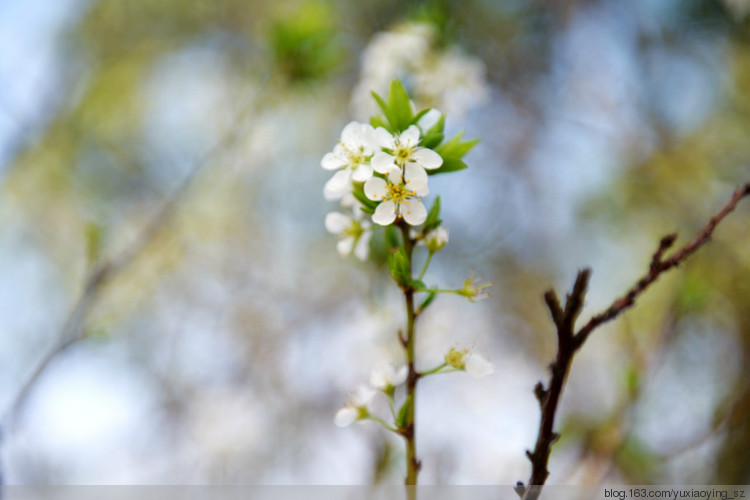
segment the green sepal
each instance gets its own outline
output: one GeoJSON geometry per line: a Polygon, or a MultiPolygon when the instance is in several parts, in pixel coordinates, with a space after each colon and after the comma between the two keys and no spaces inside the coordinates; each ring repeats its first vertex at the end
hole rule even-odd
{"type": "Polygon", "coordinates": [[[396,252],[389,256],[388,261],[391,276],[398,285],[403,287],[407,285],[411,282],[409,261],[403,248],[399,248],[396,252]]]}
{"type": "Polygon", "coordinates": [[[397,428],[401,429],[406,427],[409,410],[413,400],[413,396],[411,394],[401,407],[397,415],[396,422],[397,428]]]}

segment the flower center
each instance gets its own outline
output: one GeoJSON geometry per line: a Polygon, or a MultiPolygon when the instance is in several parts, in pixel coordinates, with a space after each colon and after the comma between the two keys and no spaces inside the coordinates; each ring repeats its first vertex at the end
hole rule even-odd
{"type": "Polygon", "coordinates": [[[355,168],[367,162],[367,156],[364,152],[364,147],[360,146],[359,148],[353,149],[346,148],[346,153],[349,163],[352,168],[355,168]]]}
{"type": "Polygon", "coordinates": [[[396,204],[400,204],[405,201],[408,203],[408,200],[416,195],[416,192],[407,188],[405,184],[401,183],[397,184],[392,184],[388,183],[388,192],[385,197],[395,202],[396,204]]]}
{"type": "Polygon", "coordinates": [[[403,166],[406,162],[410,160],[413,152],[413,148],[403,145],[399,144],[394,151],[394,155],[396,159],[396,165],[403,166]]]}

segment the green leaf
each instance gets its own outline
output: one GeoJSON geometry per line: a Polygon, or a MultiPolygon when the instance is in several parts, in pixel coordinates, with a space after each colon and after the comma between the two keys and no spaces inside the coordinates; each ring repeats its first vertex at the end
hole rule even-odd
{"type": "Polygon", "coordinates": [[[373,115],[370,119],[370,125],[374,128],[382,127],[388,130],[388,126],[383,116],[379,115],[373,115]]]}
{"type": "Polygon", "coordinates": [[[437,123],[427,131],[425,135],[436,134],[443,134],[444,130],[445,115],[442,112],[441,115],[437,123]]]}
{"type": "Polygon", "coordinates": [[[433,302],[436,297],[436,293],[434,292],[430,292],[423,302],[419,305],[419,310],[424,310],[433,302]]]}
{"type": "Polygon", "coordinates": [[[378,204],[378,202],[369,199],[365,194],[362,186],[355,185],[352,193],[357,200],[364,206],[362,207],[372,211],[366,213],[373,213],[378,204]]]}
{"type": "Polygon", "coordinates": [[[430,149],[434,149],[444,140],[444,135],[441,131],[437,133],[429,133],[422,137],[420,141],[420,146],[430,149]]]}
{"type": "Polygon", "coordinates": [[[394,132],[398,131],[396,126],[395,128],[393,124],[397,122],[397,118],[391,111],[390,107],[378,94],[373,91],[371,93],[376,102],[382,111],[384,116],[388,123],[387,125],[383,123],[384,128],[385,128],[390,132],[394,132]]]}
{"type": "Polygon", "coordinates": [[[403,248],[399,248],[397,252],[389,256],[388,262],[389,262],[390,273],[395,282],[400,286],[405,286],[409,284],[411,280],[410,273],[410,266],[408,258],[403,248]]]}
{"type": "Polygon", "coordinates": [[[410,125],[416,125],[421,118],[427,113],[429,112],[431,108],[426,108],[419,112],[415,115],[413,117],[410,121],[410,125]]]}
{"type": "Polygon", "coordinates": [[[458,171],[468,168],[468,166],[461,159],[453,158],[444,158],[443,164],[440,168],[432,170],[427,171],[428,175],[434,175],[458,171]]]}
{"type": "Polygon", "coordinates": [[[405,428],[407,424],[407,421],[410,407],[412,403],[413,398],[414,397],[410,395],[406,400],[400,409],[397,416],[396,421],[396,426],[399,428],[405,428]]]}
{"type": "Polygon", "coordinates": [[[385,227],[385,238],[387,246],[389,250],[394,251],[401,246],[401,235],[394,225],[390,225],[385,227]]]}
{"type": "Polygon", "coordinates": [[[467,141],[461,141],[464,131],[461,131],[448,141],[437,147],[436,150],[444,159],[449,158],[461,159],[475,146],[480,142],[480,139],[475,139],[467,141]]]}
{"type": "Polygon", "coordinates": [[[418,280],[411,280],[410,282],[410,286],[416,291],[423,291],[427,290],[427,286],[422,281],[418,280]]]}
{"type": "Polygon", "coordinates": [[[389,118],[390,125],[398,132],[402,132],[408,128],[411,123],[413,113],[410,100],[408,94],[402,84],[399,80],[392,80],[389,91],[388,100],[388,106],[393,119],[389,118]]]}
{"type": "Polygon", "coordinates": [[[440,196],[437,196],[432,206],[429,211],[424,223],[423,230],[426,234],[428,232],[439,224],[439,216],[441,208],[440,196]]]}

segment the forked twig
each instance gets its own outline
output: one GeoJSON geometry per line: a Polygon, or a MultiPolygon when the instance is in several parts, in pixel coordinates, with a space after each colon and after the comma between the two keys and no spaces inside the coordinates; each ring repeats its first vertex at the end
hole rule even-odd
{"type": "Polygon", "coordinates": [[[575,331],[575,322],[583,305],[591,272],[589,268],[579,271],[571,293],[567,295],[564,308],[553,289],[546,291],[544,298],[557,331],[558,347],[556,359],[550,366],[551,376],[546,388],[540,380],[533,390],[540,406],[541,416],[535,449],[526,453],[533,468],[527,485],[519,481],[514,489],[522,500],[538,500],[549,473],[547,467],[552,445],[560,437],[554,430],[555,417],[566,379],[574,356],[595,329],[605,323],[614,319],[627,309],[633,306],[639,296],[665,272],[679,265],[709,241],[716,227],[737,205],[741,199],[750,195],[750,182],[735,190],[730,199],[718,213],[714,215],[692,240],[669,257],[665,258],[665,254],[674,244],[677,238],[676,232],[662,238],[657,249],[652,256],[648,272],[635,283],[625,294],[614,301],[607,309],[595,315],[579,330],[575,331]]]}

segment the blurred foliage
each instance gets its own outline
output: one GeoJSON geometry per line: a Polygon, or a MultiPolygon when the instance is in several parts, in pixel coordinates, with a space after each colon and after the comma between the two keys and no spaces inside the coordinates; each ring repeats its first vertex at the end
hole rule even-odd
{"type": "MultiPolygon", "coordinates": [[[[615,9],[614,2],[587,0],[553,2],[428,0],[423,2],[303,0],[276,3],[233,0],[91,1],[65,38],[62,70],[68,77],[59,106],[47,109],[39,130],[3,171],[0,202],[22,225],[17,239],[44,256],[50,293],[32,306],[40,312],[60,288],[73,303],[92,264],[129,248],[202,156],[190,148],[206,136],[241,136],[209,160],[189,190],[180,193],[174,216],[152,233],[130,265],[101,291],[85,332],[102,344],[123,337],[130,361],[148,373],[162,396],[155,425],[172,440],[169,453],[201,451],[190,465],[205,472],[206,481],[263,482],[289,478],[277,470],[307,459],[320,464],[331,414],[347,384],[328,366],[348,361],[329,344],[336,322],[371,314],[350,329],[390,328],[383,274],[390,249],[382,231],[373,238],[373,264],[332,265],[331,241],[309,216],[323,209],[313,171],[347,114],[345,108],[357,76],[359,54],[373,34],[408,19],[427,20],[436,26],[441,46],[457,44],[486,63],[496,104],[476,114],[482,139],[473,168],[498,196],[482,205],[488,213],[504,200],[503,173],[531,195],[521,208],[533,213],[554,181],[533,168],[533,158],[543,147],[561,98],[577,86],[560,89],[561,41],[578,16],[615,9]],[[202,81],[205,72],[224,67],[225,100],[202,110],[195,124],[187,118],[195,94],[177,95],[173,121],[152,123],[154,113],[166,114],[151,92],[174,57],[185,57],[187,69],[175,78],[202,81]],[[262,402],[265,434],[283,437],[272,444],[241,440],[253,431],[244,428],[216,450],[201,395],[228,390],[228,406],[248,398],[262,402]],[[289,367],[301,370],[308,364],[326,380],[303,388],[289,367]],[[193,329],[209,332],[195,347],[186,340],[193,329]],[[237,118],[246,99],[255,105],[247,120],[237,118]],[[185,125],[174,138],[163,123],[185,125]],[[181,349],[192,350],[189,364],[180,362],[181,349]],[[207,51],[209,66],[195,54],[207,51]],[[289,358],[290,345],[302,353],[289,358]]],[[[636,101],[643,109],[642,135],[607,153],[619,156],[614,178],[581,202],[573,224],[559,232],[552,213],[527,222],[522,213],[512,214],[520,228],[504,246],[507,228],[499,224],[476,232],[489,234],[491,245],[460,245],[461,232],[478,223],[470,217],[456,225],[445,259],[469,259],[497,284],[497,297],[486,309],[496,352],[521,353],[540,375],[554,353],[554,337],[541,300],[543,291],[567,276],[587,238],[612,241],[632,259],[600,272],[605,283],[620,265],[646,272],[650,253],[663,234],[680,229],[680,243],[692,237],[738,183],[750,181],[750,18],[735,15],[718,0],[694,0],[669,3],[670,16],[629,23],[637,43],[632,70],[646,72],[651,51],[670,49],[706,72],[719,72],[711,111],[692,128],[676,130],[660,115],[646,79],[636,101]]],[[[574,450],[581,476],[596,481],[619,479],[641,485],[670,480],[669,464],[679,458],[646,442],[638,419],[665,354],[687,338],[684,323],[714,322],[703,334],[729,343],[740,364],[711,367],[721,378],[706,439],[716,447],[696,466],[707,480],[721,485],[750,483],[750,228],[747,202],[719,226],[713,241],[669,277],[664,277],[626,316],[603,331],[601,344],[588,346],[614,377],[609,407],[595,400],[589,415],[567,409],[560,422],[563,438],[552,459],[574,450]]],[[[374,482],[398,481],[397,451],[386,443],[372,458],[374,482]]],[[[683,387],[692,367],[679,358],[673,387],[683,387]]],[[[576,398],[596,389],[572,386],[569,393],[576,398]]],[[[570,383],[591,384],[574,369],[570,383]]],[[[453,222],[446,196],[441,217],[453,222]]],[[[453,318],[463,330],[470,317],[453,318]]],[[[246,418],[255,405],[237,411],[246,418]]]]}

